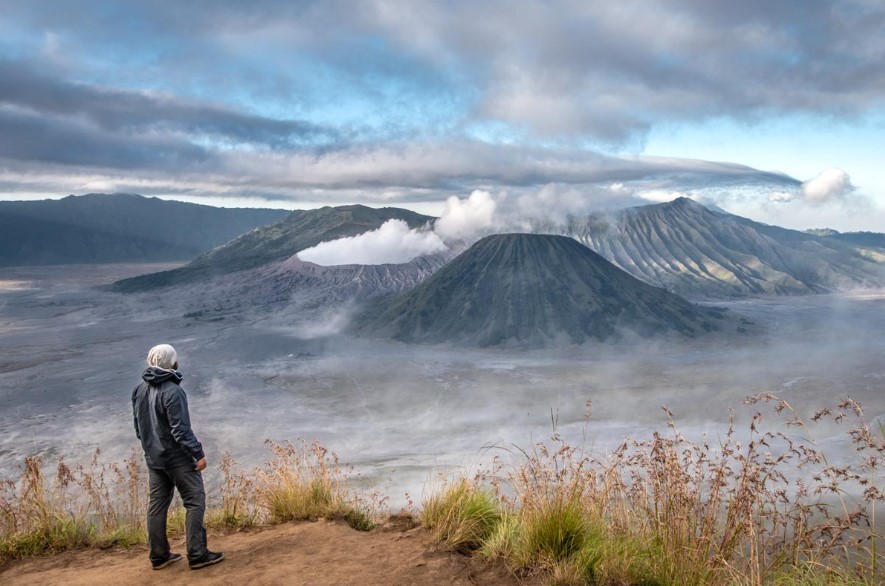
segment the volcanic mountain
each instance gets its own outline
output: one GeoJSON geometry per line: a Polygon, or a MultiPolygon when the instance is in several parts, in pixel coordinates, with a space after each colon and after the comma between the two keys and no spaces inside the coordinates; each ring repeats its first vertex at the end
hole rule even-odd
{"type": "Polygon", "coordinates": [[[326,241],[343,237],[354,236],[379,228],[383,223],[391,219],[405,220],[411,228],[418,228],[434,219],[408,210],[393,208],[375,209],[360,205],[337,206],[312,210],[296,210],[279,222],[253,230],[200,256],[186,266],[167,271],[145,275],[119,281],[112,286],[114,290],[122,292],[134,292],[199,281],[207,278],[255,268],[286,259],[300,251],[326,241]]]}
{"type": "Polygon", "coordinates": [[[573,217],[560,224],[536,224],[533,232],[571,236],[629,273],[646,282],[689,297],[723,297],[766,294],[801,294],[827,292],[833,290],[885,286],[885,268],[878,257],[865,253],[849,242],[764,224],[723,212],[711,210],[687,198],[679,198],[673,202],[630,208],[615,213],[573,217]]]}
{"type": "Polygon", "coordinates": [[[716,328],[722,313],[700,308],[669,292],[646,284],[626,273],[572,238],[548,235],[504,234],[483,238],[418,286],[397,296],[370,302],[354,320],[352,328],[356,334],[385,336],[408,342],[450,342],[472,346],[542,347],[550,343],[565,342],[580,344],[590,338],[602,340],[617,337],[626,330],[644,336],[673,331],[689,337],[716,328]]]}
{"type": "Polygon", "coordinates": [[[188,317],[207,319],[225,318],[244,312],[278,311],[300,313],[319,310],[365,300],[384,295],[396,294],[416,286],[453,258],[453,252],[444,252],[418,257],[408,262],[399,264],[323,266],[299,260],[297,254],[283,261],[276,261],[256,268],[219,276],[169,289],[169,293],[186,300],[188,317]]]}
{"type": "Polygon", "coordinates": [[[233,209],[162,200],[138,195],[117,193],[70,196],[57,200],[0,202],[0,266],[132,262],[185,261],[256,227],[276,222],[287,215],[287,211],[264,209],[233,209]]]}

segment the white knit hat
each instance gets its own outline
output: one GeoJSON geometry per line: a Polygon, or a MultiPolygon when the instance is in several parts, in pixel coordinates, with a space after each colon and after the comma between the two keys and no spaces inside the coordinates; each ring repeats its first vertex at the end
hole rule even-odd
{"type": "Polygon", "coordinates": [[[165,369],[172,369],[177,361],[177,354],[174,348],[168,344],[159,344],[150,349],[147,358],[147,362],[149,366],[153,366],[165,369]]]}

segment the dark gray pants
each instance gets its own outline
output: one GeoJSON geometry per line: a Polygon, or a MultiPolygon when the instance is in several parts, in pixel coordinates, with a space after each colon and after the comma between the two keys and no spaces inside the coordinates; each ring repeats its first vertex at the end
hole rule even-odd
{"type": "Polygon", "coordinates": [[[203,523],[205,511],[205,492],[201,473],[196,471],[190,465],[168,469],[149,468],[149,480],[150,498],[148,507],[147,526],[151,562],[163,562],[169,557],[170,549],[166,533],[168,509],[173,498],[173,489],[177,488],[186,511],[186,536],[188,561],[192,561],[203,557],[207,551],[206,532],[203,523]]]}

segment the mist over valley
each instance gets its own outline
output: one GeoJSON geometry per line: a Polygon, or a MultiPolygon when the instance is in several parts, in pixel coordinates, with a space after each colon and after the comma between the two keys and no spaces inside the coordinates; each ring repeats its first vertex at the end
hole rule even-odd
{"type": "MultiPolygon", "coordinates": [[[[25,455],[78,460],[98,449],[108,458],[122,458],[135,446],[129,397],[143,368],[146,349],[162,341],[177,347],[196,432],[216,462],[226,451],[246,466],[266,459],[265,439],[318,439],[399,506],[422,493],[436,475],[488,464],[494,456],[520,459],[520,451],[556,432],[573,444],[604,452],[628,437],[643,438],[667,426],[662,404],[674,412],[679,429],[691,437],[723,435],[733,406],[740,422],[753,413],[741,403],[747,395],[771,391],[807,414],[848,394],[863,404],[869,417],[884,415],[885,296],[880,292],[881,262],[846,243],[829,244],[820,236],[743,223],[763,235],[752,245],[759,258],[780,258],[777,273],[729,245],[747,238],[712,239],[713,230],[677,233],[663,221],[657,223],[660,246],[648,248],[633,231],[614,246],[610,231],[603,231],[615,265],[563,236],[534,236],[541,249],[491,237],[505,256],[476,255],[473,242],[495,227],[487,225],[470,238],[443,238],[445,250],[418,255],[406,262],[383,263],[385,239],[423,235],[415,250],[436,250],[428,220],[384,208],[364,222],[353,219],[366,208],[354,206],[294,213],[279,223],[248,233],[184,265],[107,265],[4,268],[0,270],[0,466],[5,477],[14,476],[25,455]],[[465,343],[466,337],[404,337],[353,328],[369,307],[381,324],[396,325],[409,294],[439,285],[436,296],[460,306],[489,303],[477,315],[447,318],[447,327],[467,331],[504,305],[538,320],[500,339],[545,341],[541,344],[465,343]],[[640,287],[650,290],[646,308],[659,317],[669,303],[692,327],[692,336],[676,329],[618,336],[568,336],[569,316],[581,315],[580,303],[597,301],[611,316],[624,313],[612,303],[636,294],[640,287]],[[350,237],[378,252],[380,264],[319,265],[299,258],[298,252],[325,242],[347,244],[350,237]],[[667,280],[678,292],[700,283],[686,299],[637,281],[632,275],[675,275],[687,270],[685,281],[667,280]],[[681,241],[696,270],[713,258],[732,272],[699,272],[673,261],[678,251],[666,242],[665,235],[681,241]],[[619,275],[596,290],[564,287],[601,270],[619,275]],[[565,296],[509,306],[511,297],[528,291],[526,284],[565,296]],[[464,264],[486,267],[479,281],[445,273],[464,264]],[[610,269],[563,261],[591,255],[610,269]],[[380,233],[385,222],[403,220],[403,230],[380,233]],[[558,238],[569,243],[566,256],[551,253],[558,238]],[[476,296],[484,283],[495,293],[485,301],[476,296]],[[157,275],[171,275],[178,281],[157,286],[157,275]],[[577,276],[557,281],[567,265],[577,276]],[[728,254],[741,255],[742,265],[727,261],[728,254]],[[233,250],[249,251],[215,263],[233,250]],[[804,276],[792,273],[802,257],[804,276]]],[[[682,201],[650,210],[683,210],[729,227],[740,221],[682,201]]],[[[817,439],[835,460],[850,447],[826,425],[817,439]]],[[[488,324],[509,323],[504,316],[488,324]]]]}

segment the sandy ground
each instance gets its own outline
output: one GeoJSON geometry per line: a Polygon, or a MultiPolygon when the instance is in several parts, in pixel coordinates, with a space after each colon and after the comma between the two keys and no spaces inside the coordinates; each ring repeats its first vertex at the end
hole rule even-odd
{"type": "MultiPolygon", "coordinates": [[[[394,523],[367,533],[356,531],[341,523],[321,521],[314,523],[289,524],[263,530],[210,537],[210,549],[225,551],[226,559],[219,564],[196,571],[189,570],[186,559],[159,571],[151,570],[145,546],[130,549],[86,550],[14,561],[0,568],[0,582],[6,586],[64,585],[69,586],[114,584],[165,585],[170,583],[260,585],[410,585],[419,586],[487,584],[526,585],[500,564],[489,563],[445,551],[437,545],[425,530],[394,523]]],[[[174,551],[184,552],[184,542],[172,541],[174,551]]]]}

